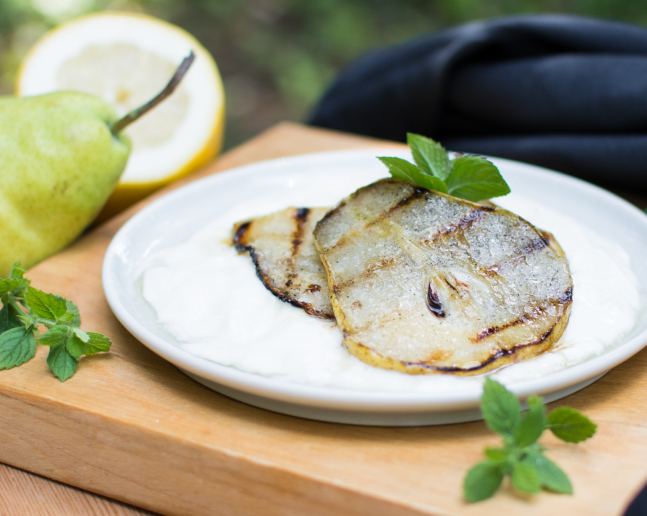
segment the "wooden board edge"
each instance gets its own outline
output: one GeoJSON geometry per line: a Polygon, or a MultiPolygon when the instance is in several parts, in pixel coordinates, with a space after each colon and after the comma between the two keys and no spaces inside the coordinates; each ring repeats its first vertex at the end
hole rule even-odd
{"type": "Polygon", "coordinates": [[[96,414],[92,414],[52,401],[48,402],[29,394],[2,392],[0,396],[0,461],[45,477],[165,515],[212,516],[216,507],[219,515],[287,515],[334,516],[342,513],[346,516],[418,516],[429,513],[363,492],[350,486],[326,482],[239,455],[185,441],[179,436],[169,436],[151,429],[147,430],[96,414]]]}

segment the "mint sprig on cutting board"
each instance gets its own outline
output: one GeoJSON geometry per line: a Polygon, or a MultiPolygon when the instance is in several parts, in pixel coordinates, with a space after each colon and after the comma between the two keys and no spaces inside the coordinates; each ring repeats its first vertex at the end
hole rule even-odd
{"type": "Polygon", "coordinates": [[[450,159],[447,152],[441,144],[431,139],[417,134],[407,133],[407,142],[411,150],[415,164],[401,158],[393,157],[378,157],[387,167],[393,178],[413,183],[418,186],[475,202],[506,195],[511,192],[509,187],[494,164],[482,157],[470,155],[450,159]]]}
{"type": "Polygon", "coordinates": [[[110,339],[101,333],[87,332],[80,328],[81,321],[78,307],[72,302],[60,296],[44,292],[30,286],[31,281],[24,277],[25,272],[17,261],[13,266],[9,278],[0,280],[0,369],[9,369],[20,365],[34,358],[37,343],[50,347],[47,362],[53,374],[61,381],[67,380],[76,372],[80,356],[109,351],[111,344],[110,339]]]}
{"type": "Polygon", "coordinates": [[[567,475],[553,462],[543,455],[547,448],[537,442],[544,431],[548,429],[558,438],[569,443],[578,443],[593,436],[597,428],[595,424],[580,412],[570,407],[559,407],[547,414],[541,396],[530,396],[527,401],[529,410],[522,414],[519,402],[515,396],[499,383],[487,377],[484,386],[484,390],[481,400],[481,410],[487,426],[495,432],[503,436],[503,446],[499,448],[485,448],[486,459],[472,467],[467,474],[463,486],[465,499],[471,502],[480,501],[491,497],[500,486],[505,476],[509,475],[514,489],[529,493],[537,493],[543,488],[557,493],[570,494],[574,491],[567,475]]]}

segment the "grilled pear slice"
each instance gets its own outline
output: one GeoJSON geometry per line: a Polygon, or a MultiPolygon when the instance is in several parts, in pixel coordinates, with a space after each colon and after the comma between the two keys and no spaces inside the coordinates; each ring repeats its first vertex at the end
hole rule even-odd
{"type": "Polygon", "coordinates": [[[241,252],[249,251],[259,278],[270,291],[280,299],[305,310],[308,314],[322,318],[335,319],[330,300],[326,272],[314,245],[313,232],[315,225],[327,212],[329,208],[289,208],[282,211],[235,224],[233,240],[237,250],[241,252]]]}
{"type": "Polygon", "coordinates": [[[318,223],[314,232],[315,242],[328,275],[333,310],[344,337],[343,344],[353,354],[368,364],[413,374],[444,373],[471,375],[486,372],[507,364],[536,356],[550,348],[561,336],[569,319],[573,287],[566,257],[552,235],[541,231],[520,217],[503,209],[481,205],[391,179],[385,179],[360,189],[344,200],[318,223]]]}

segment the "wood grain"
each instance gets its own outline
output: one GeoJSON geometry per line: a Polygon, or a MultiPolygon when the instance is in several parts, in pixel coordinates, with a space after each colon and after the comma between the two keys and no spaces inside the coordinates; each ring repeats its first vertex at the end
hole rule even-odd
{"type": "Polygon", "coordinates": [[[0,465],[0,515],[5,516],[156,516],[152,513],[84,491],[5,465],[0,465]]]}
{"type": "MultiPolygon", "coordinates": [[[[28,272],[34,286],[69,297],[80,306],[84,328],[109,334],[115,344],[110,354],[83,359],[75,378],[61,384],[48,373],[43,349],[25,366],[0,373],[0,461],[166,515],[428,515],[571,514],[594,515],[620,514],[647,477],[647,351],[643,351],[589,387],[561,401],[588,413],[600,426],[597,437],[576,447],[545,437],[550,456],[568,472],[576,488],[574,497],[546,493],[530,498],[516,496],[508,486],[492,500],[470,506],[462,501],[460,487],[467,468],[480,459],[483,447],[498,443],[482,422],[433,427],[377,428],[320,423],[276,414],[242,404],[204,388],[143,347],[114,318],[102,294],[100,274],[104,252],[116,230],[150,199],[87,235],[70,248],[28,272]]],[[[224,169],[264,159],[305,152],[382,146],[382,142],[283,123],[230,153],[184,183],[224,169]]]]}

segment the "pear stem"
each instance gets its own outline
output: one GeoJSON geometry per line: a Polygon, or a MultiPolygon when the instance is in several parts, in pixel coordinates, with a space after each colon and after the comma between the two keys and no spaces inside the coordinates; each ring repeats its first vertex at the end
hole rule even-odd
{"type": "Polygon", "coordinates": [[[159,93],[147,103],[129,112],[123,117],[112,124],[111,129],[112,134],[116,136],[119,133],[129,125],[152,109],[172,94],[185,75],[195,59],[195,55],[192,50],[189,55],[185,57],[177,69],[175,73],[163,90],[159,93]]]}

